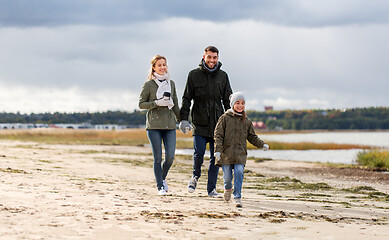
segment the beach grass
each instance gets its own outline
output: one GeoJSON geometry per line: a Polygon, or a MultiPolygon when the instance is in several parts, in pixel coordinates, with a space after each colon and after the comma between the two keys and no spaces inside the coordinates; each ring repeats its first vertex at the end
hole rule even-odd
{"type": "Polygon", "coordinates": [[[389,151],[387,150],[381,150],[377,149],[373,150],[365,150],[357,154],[357,162],[361,165],[366,166],[370,168],[375,168],[389,170],[389,151]]]}
{"type": "Polygon", "coordinates": [[[80,130],[70,129],[39,129],[17,130],[0,130],[0,139],[11,140],[28,141],[52,144],[85,144],[92,145],[90,144],[103,145],[132,145],[130,146],[143,145],[149,142],[145,130],[136,129],[122,130],[118,131],[114,130],[96,130],[84,129],[80,130]]]}
{"type": "MultiPolygon", "coordinates": [[[[38,142],[50,144],[78,144],[113,145],[142,146],[149,143],[145,129],[106,130],[80,129],[56,129],[50,128],[48,129],[31,129],[21,130],[17,129],[11,130],[0,130],[0,139],[38,142]]],[[[293,143],[270,141],[272,142],[267,142],[272,150],[302,150],[317,149],[321,150],[352,149],[370,149],[371,147],[367,146],[351,144],[320,143],[308,142],[301,142],[293,143]]],[[[192,134],[184,134],[177,130],[177,136],[176,147],[179,149],[189,149],[193,148],[192,134]]],[[[248,143],[248,149],[258,149],[249,143],[248,143]]]]}

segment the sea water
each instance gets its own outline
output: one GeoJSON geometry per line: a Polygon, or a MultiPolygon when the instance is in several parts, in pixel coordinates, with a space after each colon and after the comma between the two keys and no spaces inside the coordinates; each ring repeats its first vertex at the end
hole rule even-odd
{"type": "MultiPolygon", "coordinates": [[[[305,133],[281,134],[259,134],[260,138],[266,141],[295,142],[306,142],[327,143],[350,144],[367,145],[377,147],[389,148],[389,131],[384,131],[380,132],[374,131],[376,132],[327,132],[305,133]]],[[[321,162],[355,164],[357,155],[363,149],[331,150],[271,150],[271,145],[269,151],[257,150],[248,150],[248,157],[265,158],[296,161],[321,162]]],[[[193,155],[193,149],[177,149],[175,154],[193,155]]],[[[205,155],[209,156],[209,151],[207,151],[205,155]]]]}

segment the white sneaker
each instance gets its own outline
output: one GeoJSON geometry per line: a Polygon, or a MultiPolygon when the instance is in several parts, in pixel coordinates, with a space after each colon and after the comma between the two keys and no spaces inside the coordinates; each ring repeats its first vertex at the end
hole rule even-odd
{"type": "Polygon", "coordinates": [[[220,198],[222,198],[222,195],[221,194],[217,192],[216,188],[214,189],[209,193],[208,194],[209,197],[220,198]]]}
{"type": "Polygon", "coordinates": [[[236,207],[240,207],[239,208],[243,206],[240,198],[236,198],[235,201],[236,207]]]}
{"type": "Polygon", "coordinates": [[[158,195],[163,196],[163,195],[167,195],[167,193],[164,188],[165,187],[161,187],[161,188],[158,193],[158,195]]]}
{"type": "Polygon", "coordinates": [[[167,193],[168,191],[168,185],[166,180],[163,180],[163,188],[164,188],[167,193]]]}

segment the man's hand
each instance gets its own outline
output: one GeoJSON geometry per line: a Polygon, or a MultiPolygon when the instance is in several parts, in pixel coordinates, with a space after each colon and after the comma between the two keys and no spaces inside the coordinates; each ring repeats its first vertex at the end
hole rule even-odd
{"type": "Polygon", "coordinates": [[[265,151],[269,150],[269,145],[268,144],[264,144],[263,147],[264,152],[265,151]]]}
{"type": "Polygon", "coordinates": [[[185,134],[189,133],[187,132],[190,131],[191,131],[192,127],[190,123],[189,125],[189,122],[185,120],[184,120],[180,122],[179,127],[181,131],[185,134]]]}
{"type": "Polygon", "coordinates": [[[216,160],[219,161],[221,158],[221,153],[219,152],[215,152],[214,155],[216,160]]]}

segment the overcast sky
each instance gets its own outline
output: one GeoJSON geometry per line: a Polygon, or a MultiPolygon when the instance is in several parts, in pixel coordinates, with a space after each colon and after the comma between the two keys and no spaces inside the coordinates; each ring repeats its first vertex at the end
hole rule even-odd
{"type": "Polygon", "coordinates": [[[219,48],[222,67],[229,75],[233,91],[243,91],[246,95],[247,109],[262,110],[265,105],[272,105],[276,110],[293,109],[320,109],[389,106],[389,1],[375,0],[229,0],[186,1],[178,0],[153,1],[133,0],[0,0],[0,111],[28,113],[55,112],[92,112],[112,110],[131,111],[137,109],[139,93],[147,75],[153,55],[160,54],[167,57],[170,74],[176,84],[180,103],[188,72],[199,65],[205,46],[214,45],[219,48]]]}

